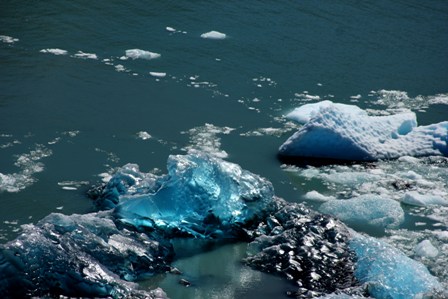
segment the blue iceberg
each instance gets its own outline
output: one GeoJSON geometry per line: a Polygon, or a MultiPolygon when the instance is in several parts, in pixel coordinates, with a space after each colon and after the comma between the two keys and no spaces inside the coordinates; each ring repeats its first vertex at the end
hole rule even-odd
{"type": "Polygon", "coordinates": [[[246,226],[262,218],[270,211],[274,196],[272,184],[265,179],[240,168],[240,166],[203,153],[196,152],[188,155],[173,155],[168,158],[168,175],[156,176],[139,172],[137,166],[131,164],[124,167],[115,174],[106,186],[98,200],[99,204],[108,207],[115,205],[114,212],[115,217],[124,224],[129,225],[141,230],[155,230],[162,231],[164,235],[169,237],[180,236],[190,236],[202,238],[236,238],[246,226]]]}
{"type": "Polygon", "coordinates": [[[23,227],[23,233],[16,239],[6,244],[0,246],[0,293],[3,298],[9,298],[69,296],[78,297],[149,298],[166,298],[165,293],[160,289],[148,291],[138,289],[138,285],[132,281],[150,275],[167,271],[173,254],[172,246],[168,243],[150,238],[147,235],[118,228],[108,214],[66,215],[54,213],[41,220],[35,225],[30,224],[23,227]]]}
{"type": "Polygon", "coordinates": [[[353,237],[350,241],[350,248],[357,254],[357,260],[355,276],[361,283],[366,284],[370,295],[376,298],[388,298],[395,299],[414,298],[425,295],[434,294],[438,291],[442,291],[441,286],[436,277],[432,276],[424,265],[406,256],[400,251],[392,246],[377,239],[354,233],[353,237]]]}
{"type": "Polygon", "coordinates": [[[374,161],[382,159],[392,159],[404,156],[424,156],[437,155],[448,156],[448,121],[426,126],[417,126],[416,116],[414,112],[409,112],[386,116],[369,116],[359,112],[358,109],[329,104],[330,105],[317,105],[304,111],[305,116],[301,118],[295,117],[299,120],[309,120],[279,148],[279,156],[284,157],[290,157],[360,161],[374,161]]]}

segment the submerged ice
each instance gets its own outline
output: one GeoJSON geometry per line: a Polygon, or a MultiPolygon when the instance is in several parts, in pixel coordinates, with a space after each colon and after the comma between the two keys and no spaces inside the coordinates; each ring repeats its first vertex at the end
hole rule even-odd
{"type": "Polygon", "coordinates": [[[307,120],[305,124],[282,145],[279,150],[279,155],[289,157],[317,158],[359,161],[371,161],[398,158],[402,156],[424,156],[437,155],[448,156],[448,121],[426,126],[417,126],[416,116],[414,112],[409,112],[386,116],[368,116],[355,106],[327,103],[303,108],[298,110],[301,114],[296,111],[293,118],[300,120],[307,120]]]}

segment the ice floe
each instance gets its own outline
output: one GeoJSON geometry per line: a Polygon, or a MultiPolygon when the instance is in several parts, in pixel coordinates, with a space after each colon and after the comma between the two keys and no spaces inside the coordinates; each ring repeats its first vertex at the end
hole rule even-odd
{"type": "Polygon", "coordinates": [[[399,226],[404,220],[404,212],[400,205],[400,203],[392,199],[384,198],[377,195],[367,195],[369,194],[348,199],[334,200],[328,200],[319,207],[319,211],[323,213],[329,214],[341,220],[350,226],[362,227],[371,226],[386,228],[399,226]]]}
{"type": "Polygon", "coordinates": [[[201,34],[201,38],[208,39],[212,39],[219,40],[224,39],[226,38],[226,34],[216,31],[212,31],[205,33],[201,34]]]}
{"type": "Polygon", "coordinates": [[[46,48],[48,49],[43,49],[39,51],[42,53],[47,53],[57,55],[67,55],[69,51],[57,48],[46,48]]]}
{"type": "Polygon", "coordinates": [[[161,54],[153,52],[143,50],[139,49],[129,49],[125,51],[125,55],[124,57],[125,59],[130,58],[134,60],[137,59],[142,59],[149,60],[156,59],[161,57],[161,54]]]}
{"type": "Polygon", "coordinates": [[[92,59],[94,60],[98,59],[97,55],[94,53],[87,53],[80,51],[77,52],[77,53],[73,55],[73,57],[78,58],[88,59],[92,59]]]}
{"type": "Polygon", "coordinates": [[[152,138],[152,137],[148,132],[144,131],[141,131],[137,133],[137,138],[144,140],[147,140],[152,138]]]}
{"type": "Polygon", "coordinates": [[[386,116],[369,116],[352,113],[355,108],[343,109],[331,103],[328,107],[320,107],[317,113],[308,121],[279,148],[279,154],[284,157],[288,157],[358,161],[374,161],[382,159],[391,159],[403,156],[413,156],[448,155],[448,121],[426,126],[417,126],[416,115],[412,112],[402,113],[386,116]]]}
{"type": "Polygon", "coordinates": [[[18,40],[20,39],[9,36],[4,35],[0,35],[0,42],[11,44],[16,43],[14,42],[20,41],[18,40]]]}
{"type": "Polygon", "coordinates": [[[423,257],[427,257],[432,258],[436,257],[439,253],[438,249],[431,243],[431,241],[426,239],[417,244],[414,249],[416,254],[423,257]]]}
{"type": "Polygon", "coordinates": [[[422,194],[416,191],[408,191],[410,192],[406,192],[403,198],[402,202],[410,205],[421,206],[428,206],[432,205],[441,206],[448,206],[448,198],[446,194],[443,194],[446,196],[444,197],[440,195],[432,194],[422,194]]]}
{"type": "Polygon", "coordinates": [[[149,72],[150,75],[154,77],[161,78],[162,78],[166,77],[166,73],[164,72],[149,72]]]}

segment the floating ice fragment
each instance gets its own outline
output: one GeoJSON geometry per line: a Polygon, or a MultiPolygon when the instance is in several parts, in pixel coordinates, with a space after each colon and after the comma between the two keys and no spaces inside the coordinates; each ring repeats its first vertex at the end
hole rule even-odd
{"type": "Polygon", "coordinates": [[[16,42],[20,40],[19,39],[4,35],[0,35],[0,41],[4,43],[7,43],[11,44],[16,42]]]}
{"type": "Polygon", "coordinates": [[[396,227],[404,221],[404,212],[400,205],[397,201],[390,199],[386,199],[376,195],[363,195],[361,196],[344,200],[334,200],[328,201],[322,204],[319,209],[320,212],[332,215],[338,218],[350,226],[354,226],[361,227],[366,225],[384,228],[391,227],[396,227]]]}
{"type": "Polygon", "coordinates": [[[149,72],[150,75],[154,77],[160,78],[164,78],[166,75],[166,73],[164,72],[149,72]]]}
{"type": "Polygon", "coordinates": [[[141,131],[137,133],[137,137],[140,139],[145,140],[152,138],[152,137],[148,132],[144,131],[141,131]]]}
{"type": "Polygon", "coordinates": [[[42,53],[48,53],[56,55],[67,55],[68,52],[65,50],[57,48],[50,48],[46,49],[43,49],[39,51],[42,53]]]}
{"type": "Polygon", "coordinates": [[[119,64],[114,66],[117,72],[122,72],[126,71],[125,67],[123,65],[119,64]]]}
{"type": "Polygon", "coordinates": [[[423,240],[415,246],[414,250],[416,254],[423,257],[427,257],[432,258],[436,257],[439,253],[438,249],[428,240],[423,240]]]}
{"type": "Polygon", "coordinates": [[[201,34],[201,38],[208,39],[213,39],[217,40],[220,39],[224,39],[226,38],[226,34],[216,31],[212,31],[205,33],[201,34]]]}
{"type": "Polygon", "coordinates": [[[280,147],[279,152],[280,156],[287,157],[360,161],[373,161],[381,159],[393,159],[402,156],[417,156],[443,155],[448,156],[448,121],[426,126],[417,127],[416,116],[411,112],[385,116],[367,116],[362,113],[358,114],[347,111],[335,105],[320,108],[316,114],[307,122],[280,147]]]}
{"type": "Polygon", "coordinates": [[[326,196],[322,194],[317,191],[313,190],[308,192],[303,196],[304,198],[305,199],[313,201],[324,202],[331,200],[335,200],[335,197],[333,196],[326,196]]]}
{"type": "Polygon", "coordinates": [[[94,59],[94,60],[98,59],[97,55],[93,53],[85,53],[81,51],[78,51],[77,53],[73,55],[73,56],[77,58],[90,59],[94,59]]]}
{"type": "Polygon", "coordinates": [[[159,58],[161,57],[161,54],[143,50],[139,49],[128,49],[130,50],[126,50],[126,57],[133,59],[133,60],[138,59],[142,59],[149,60],[159,58]]]}
{"type": "Polygon", "coordinates": [[[389,298],[393,299],[410,298],[415,298],[436,290],[440,290],[441,286],[437,278],[431,275],[424,265],[406,256],[402,252],[390,245],[374,238],[363,236],[354,232],[354,236],[350,241],[350,248],[356,252],[357,260],[355,275],[360,282],[366,284],[370,295],[375,298],[389,298]]]}
{"type": "Polygon", "coordinates": [[[411,205],[418,206],[424,206],[422,207],[433,205],[448,206],[448,198],[444,198],[441,196],[430,194],[420,194],[419,192],[415,191],[409,191],[404,195],[403,202],[404,203],[411,205]]]}

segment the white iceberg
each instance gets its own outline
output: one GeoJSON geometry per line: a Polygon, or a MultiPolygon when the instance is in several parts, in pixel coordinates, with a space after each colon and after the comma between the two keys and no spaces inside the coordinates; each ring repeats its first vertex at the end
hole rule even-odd
{"type": "Polygon", "coordinates": [[[159,58],[161,57],[161,54],[143,50],[139,49],[129,49],[125,51],[126,55],[126,58],[130,58],[134,60],[137,59],[142,59],[149,60],[159,58]]]}
{"type": "Polygon", "coordinates": [[[216,40],[220,39],[224,39],[226,38],[226,34],[216,31],[212,31],[205,33],[201,34],[201,38],[208,39],[216,39],[216,40]]]}
{"type": "Polygon", "coordinates": [[[310,104],[306,104],[296,108],[292,111],[288,113],[285,117],[291,120],[301,124],[305,124],[318,114],[320,109],[332,106],[336,107],[342,111],[347,112],[345,113],[363,116],[367,116],[367,112],[363,110],[357,106],[337,103],[333,103],[333,102],[329,100],[325,100],[320,102],[310,104]]]}
{"type": "Polygon", "coordinates": [[[353,109],[343,109],[331,103],[329,106],[319,108],[315,115],[285,142],[279,149],[280,156],[288,157],[346,160],[357,161],[372,161],[398,158],[402,156],[420,156],[441,155],[448,156],[448,121],[426,126],[417,126],[416,116],[414,112],[409,112],[386,116],[371,116],[355,113],[353,109]]]}

